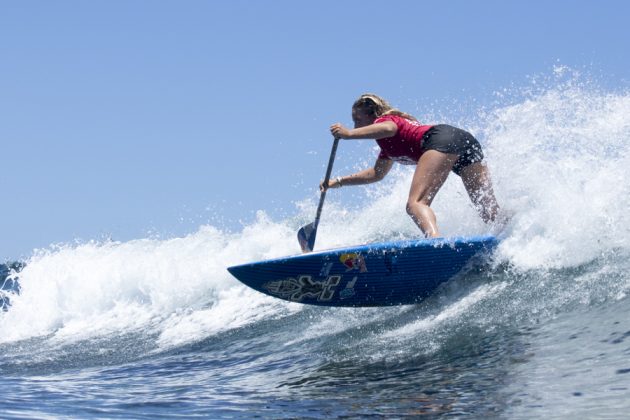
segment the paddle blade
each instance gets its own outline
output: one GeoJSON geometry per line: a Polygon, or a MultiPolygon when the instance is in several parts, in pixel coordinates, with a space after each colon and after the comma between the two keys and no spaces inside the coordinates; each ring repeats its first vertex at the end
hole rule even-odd
{"type": "Polygon", "coordinates": [[[303,253],[312,252],[314,245],[317,231],[315,223],[311,223],[303,227],[299,230],[297,235],[299,243],[303,253]]]}

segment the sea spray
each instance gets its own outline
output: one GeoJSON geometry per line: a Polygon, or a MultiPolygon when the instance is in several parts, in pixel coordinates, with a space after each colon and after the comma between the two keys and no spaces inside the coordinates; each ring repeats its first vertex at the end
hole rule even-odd
{"type": "MultiPolygon", "coordinates": [[[[145,239],[126,242],[90,243],[40,251],[29,260],[18,278],[23,292],[13,298],[11,308],[0,319],[0,326],[3,332],[0,340],[4,342],[51,334],[55,336],[76,339],[138,329],[168,319],[172,325],[172,315],[184,311],[196,311],[219,305],[221,297],[233,293],[232,289],[245,289],[242,285],[232,279],[225,269],[229,265],[238,263],[244,258],[263,258],[272,254],[275,247],[279,247],[276,253],[285,252],[282,238],[289,239],[284,225],[272,224],[262,214],[256,223],[244,229],[241,236],[225,233],[206,225],[187,237],[165,240],[145,239]]],[[[254,295],[250,302],[259,297],[254,295]]]]}
{"type": "Polygon", "coordinates": [[[586,83],[581,84],[572,79],[557,87],[534,94],[518,104],[497,109],[485,116],[480,134],[485,138],[499,198],[503,205],[515,212],[509,236],[500,249],[507,260],[522,267],[543,268],[569,267],[589,262],[606,252],[616,248],[630,249],[630,182],[630,93],[604,93],[586,83]]]}
{"type": "MultiPolygon", "coordinates": [[[[630,253],[629,186],[630,93],[610,93],[573,80],[515,95],[510,104],[480,110],[475,120],[463,125],[482,141],[500,205],[512,215],[490,270],[452,284],[422,304],[410,308],[322,310],[284,302],[251,291],[230,276],[226,269],[230,265],[300,253],[295,231],[314,217],[316,197],[301,202],[294,217],[288,220],[274,220],[263,212],[238,232],[227,232],[208,225],[185,237],[67,245],[40,251],[30,258],[20,276],[21,294],[12,296],[10,309],[0,314],[0,343],[15,343],[36,338],[49,346],[124,335],[143,336],[152,352],[206,340],[218,334],[268,322],[267,329],[292,332],[281,340],[289,347],[324,339],[330,353],[339,354],[334,346],[340,336],[351,340],[344,344],[360,358],[369,354],[405,357],[417,351],[436,352],[457,334],[543,320],[580,306],[624,299],[630,287],[627,259],[630,253]]],[[[419,232],[404,210],[413,168],[397,166],[383,182],[360,189],[366,193],[360,204],[346,207],[340,197],[348,190],[335,190],[328,196],[315,247],[319,249],[384,240],[418,237],[419,232]]],[[[437,196],[433,205],[444,235],[477,235],[491,232],[474,211],[458,176],[452,175],[437,196]]],[[[444,122],[463,121],[461,117],[445,115],[444,122]]]]}

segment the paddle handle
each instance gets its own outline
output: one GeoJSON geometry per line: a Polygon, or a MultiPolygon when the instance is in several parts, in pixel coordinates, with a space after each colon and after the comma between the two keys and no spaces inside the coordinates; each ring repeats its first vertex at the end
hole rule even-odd
{"type": "MultiPolygon", "coordinates": [[[[333,165],[335,158],[338,145],[340,138],[335,138],[333,143],[328,165],[323,183],[324,186],[327,187],[329,182],[332,170],[333,165]]],[[[314,224],[316,230],[317,229],[322,211],[327,189],[326,187],[321,193],[314,224]]]]}

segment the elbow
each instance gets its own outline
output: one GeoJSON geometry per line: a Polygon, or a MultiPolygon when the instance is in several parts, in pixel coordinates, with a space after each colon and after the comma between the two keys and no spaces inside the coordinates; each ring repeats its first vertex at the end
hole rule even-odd
{"type": "Polygon", "coordinates": [[[392,137],[395,136],[398,131],[398,128],[396,124],[390,121],[385,121],[385,122],[374,124],[375,128],[372,132],[371,138],[379,139],[392,137]]]}
{"type": "Polygon", "coordinates": [[[376,171],[375,172],[373,178],[374,182],[376,182],[380,181],[384,179],[387,173],[386,172],[376,171]]]}
{"type": "Polygon", "coordinates": [[[398,131],[396,126],[392,127],[387,127],[384,134],[386,138],[392,137],[396,135],[398,131]]]}
{"type": "Polygon", "coordinates": [[[388,173],[392,165],[392,161],[388,160],[380,159],[380,157],[372,170],[372,176],[373,182],[382,181],[388,173]]]}
{"type": "Polygon", "coordinates": [[[388,121],[383,124],[383,134],[386,138],[395,136],[398,131],[398,128],[396,124],[390,121],[388,121]]]}

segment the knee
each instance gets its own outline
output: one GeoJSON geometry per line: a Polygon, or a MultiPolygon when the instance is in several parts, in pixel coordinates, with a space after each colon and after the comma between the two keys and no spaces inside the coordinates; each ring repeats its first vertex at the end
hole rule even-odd
{"type": "Polygon", "coordinates": [[[413,212],[414,206],[413,208],[414,203],[412,201],[408,201],[406,205],[406,211],[408,215],[413,216],[413,212]]]}
{"type": "Polygon", "coordinates": [[[428,204],[422,201],[409,199],[406,204],[406,212],[411,216],[413,216],[417,214],[418,210],[422,208],[423,207],[428,207],[428,204]]]}

